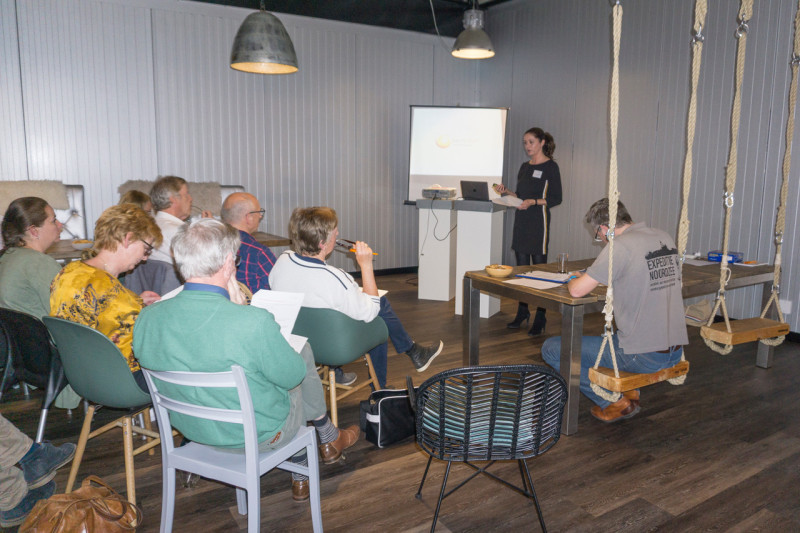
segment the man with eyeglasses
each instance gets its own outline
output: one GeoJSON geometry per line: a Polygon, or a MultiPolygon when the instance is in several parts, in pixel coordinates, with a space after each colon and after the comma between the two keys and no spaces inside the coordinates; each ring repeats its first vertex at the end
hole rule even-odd
{"type": "MultiPolygon", "coordinates": [[[[613,278],[615,319],[617,330],[613,337],[614,347],[619,370],[636,373],[650,373],[673,366],[680,361],[683,345],[688,344],[681,288],[681,275],[677,249],[672,238],[661,230],[647,227],[644,223],[634,223],[623,203],[619,201],[614,235],[614,259],[613,278]]],[[[611,403],[592,391],[587,370],[594,366],[603,338],[602,336],[582,336],[580,391],[596,404],[590,413],[599,420],[609,423],[636,416],[640,409],[640,395],[638,390],[625,392],[619,401],[611,403]]],[[[594,262],[583,275],[578,273],[567,285],[572,297],[584,297],[600,284],[608,284],[608,247],[604,247],[594,262]]],[[[609,227],[609,200],[603,197],[592,205],[585,217],[585,222],[595,228],[595,240],[607,243],[609,227]]],[[[542,347],[542,356],[547,363],[558,370],[560,363],[561,337],[553,337],[546,340],[542,347]]],[[[606,347],[599,366],[612,367],[610,349],[606,347]]]]}
{"type": "MultiPolygon", "coordinates": [[[[120,280],[125,287],[137,293],[144,291],[153,291],[159,295],[163,295],[179,287],[182,283],[175,270],[170,248],[173,237],[191,213],[193,202],[187,183],[184,179],[176,176],[162,176],[155,181],[150,191],[150,202],[155,213],[154,219],[164,238],[159,246],[153,247],[146,243],[149,260],[136,267],[133,271],[123,275],[120,280]]],[[[211,213],[204,211],[200,214],[204,217],[212,217],[211,213]]]]}
{"type": "Polygon", "coordinates": [[[269,275],[276,260],[275,256],[270,249],[257,241],[251,234],[258,230],[259,225],[265,214],[265,209],[261,207],[257,198],[249,193],[236,192],[228,196],[223,203],[221,214],[222,220],[238,230],[241,240],[239,251],[240,262],[237,266],[237,280],[247,286],[254,295],[260,289],[269,289],[269,275]]]}

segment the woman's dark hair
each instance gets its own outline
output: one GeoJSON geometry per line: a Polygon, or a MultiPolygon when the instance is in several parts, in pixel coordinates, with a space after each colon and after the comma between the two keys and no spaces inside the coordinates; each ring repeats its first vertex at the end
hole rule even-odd
{"type": "Polygon", "coordinates": [[[24,197],[13,200],[9,205],[2,220],[2,237],[4,245],[3,252],[9,248],[16,247],[22,247],[26,244],[24,240],[27,229],[32,226],[40,227],[46,222],[47,216],[45,208],[49,205],[44,199],[36,197],[24,197]]]}
{"type": "Polygon", "coordinates": [[[556,144],[552,135],[538,127],[534,127],[526,131],[524,135],[531,134],[537,139],[544,142],[542,147],[542,151],[546,157],[553,159],[553,155],[556,147],[556,144]]]}

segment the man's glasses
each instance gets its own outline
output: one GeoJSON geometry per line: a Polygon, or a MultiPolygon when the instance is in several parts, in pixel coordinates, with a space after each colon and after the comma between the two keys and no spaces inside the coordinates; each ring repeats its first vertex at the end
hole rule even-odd
{"type": "Polygon", "coordinates": [[[238,268],[241,262],[241,257],[239,253],[237,253],[235,257],[235,267],[238,268]]]}
{"type": "Polygon", "coordinates": [[[593,240],[595,242],[602,242],[601,233],[601,227],[602,226],[598,225],[593,240]]]}
{"type": "Polygon", "coordinates": [[[154,246],[148,242],[142,239],[140,239],[145,245],[145,250],[144,254],[147,258],[148,257],[152,254],[154,250],[154,246]]]}
{"type": "Polygon", "coordinates": [[[248,214],[258,214],[262,219],[265,215],[265,208],[261,208],[260,210],[248,212],[248,214]]]}

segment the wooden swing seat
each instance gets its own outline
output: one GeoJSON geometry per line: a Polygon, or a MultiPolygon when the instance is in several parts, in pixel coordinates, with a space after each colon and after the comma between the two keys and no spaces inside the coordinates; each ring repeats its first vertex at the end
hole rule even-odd
{"type": "Polygon", "coordinates": [[[615,392],[623,392],[650,385],[687,374],[689,370],[689,361],[684,360],[671,367],[667,368],[651,373],[635,373],[620,371],[620,378],[616,377],[612,368],[602,367],[594,368],[590,368],[588,372],[590,381],[608,390],[615,392]]]}
{"type": "Polygon", "coordinates": [[[725,323],[721,322],[701,327],[701,337],[725,345],[734,345],[758,341],[762,339],[774,338],[788,334],[790,330],[789,324],[770,319],[757,317],[748,319],[730,321],[731,332],[727,331],[725,323]]]}

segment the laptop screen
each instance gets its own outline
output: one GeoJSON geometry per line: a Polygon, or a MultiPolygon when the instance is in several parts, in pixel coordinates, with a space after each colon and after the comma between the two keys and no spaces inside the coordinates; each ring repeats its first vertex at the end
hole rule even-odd
{"type": "Polygon", "coordinates": [[[465,200],[489,201],[488,184],[484,181],[470,181],[462,180],[460,183],[461,187],[462,197],[465,200]]]}

